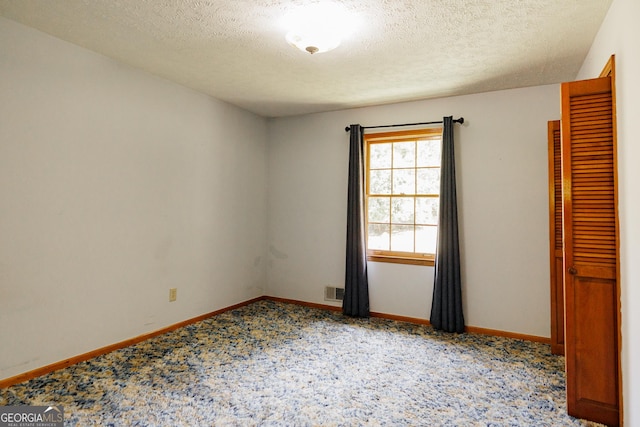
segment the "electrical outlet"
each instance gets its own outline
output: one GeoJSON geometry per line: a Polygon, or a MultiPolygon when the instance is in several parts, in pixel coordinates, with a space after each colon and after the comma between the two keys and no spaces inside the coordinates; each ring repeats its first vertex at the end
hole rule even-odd
{"type": "Polygon", "coordinates": [[[172,302],[176,301],[177,297],[177,288],[170,288],[169,291],[169,301],[172,302]]]}

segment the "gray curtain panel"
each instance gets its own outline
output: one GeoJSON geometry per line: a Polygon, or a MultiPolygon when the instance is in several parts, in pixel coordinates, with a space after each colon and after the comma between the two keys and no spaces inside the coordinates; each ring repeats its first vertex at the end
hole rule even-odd
{"type": "Polygon", "coordinates": [[[364,169],[363,130],[360,125],[350,125],[350,141],[349,164],[347,222],[346,256],[345,291],[343,302],[343,314],[355,317],[369,317],[369,297],[366,252],[365,222],[364,213],[364,169]]]}
{"type": "Polygon", "coordinates": [[[453,125],[453,117],[443,117],[443,131],[439,218],[435,265],[433,296],[430,321],[434,328],[448,332],[463,333],[465,327],[462,306],[462,301],[457,209],[453,125]]]}

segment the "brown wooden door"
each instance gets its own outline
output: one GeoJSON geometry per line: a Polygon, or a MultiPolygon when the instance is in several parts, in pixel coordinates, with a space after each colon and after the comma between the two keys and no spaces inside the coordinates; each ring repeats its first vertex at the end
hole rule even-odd
{"type": "Polygon", "coordinates": [[[616,172],[614,114],[611,77],[561,84],[562,113],[561,128],[561,144],[563,195],[563,220],[565,296],[565,345],[567,380],[567,402],[569,415],[612,425],[618,425],[620,404],[619,388],[618,315],[619,305],[617,284],[618,253],[617,249],[616,172]]]}
{"type": "Polygon", "coordinates": [[[564,301],[562,230],[562,186],[561,163],[560,120],[548,121],[548,147],[549,169],[549,184],[550,258],[550,285],[551,307],[551,350],[552,354],[564,355],[564,301]]]}

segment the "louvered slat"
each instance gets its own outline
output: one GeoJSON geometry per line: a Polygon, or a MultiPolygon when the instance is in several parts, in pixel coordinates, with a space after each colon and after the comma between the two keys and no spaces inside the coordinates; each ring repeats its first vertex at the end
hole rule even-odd
{"type": "Polygon", "coordinates": [[[554,198],[554,237],[555,243],[553,246],[560,251],[562,248],[562,183],[561,164],[560,151],[561,147],[560,130],[559,124],[555,125],[552,133],[553,143],[553,156],[554,172],[553,176],[554,198]]]}
{"type": "MultiPolygon", "coordinates": [[[[551,313],[551,350],[553,354],[564,355],[564,343],[565,339],[564,324],[564,302],[563,269],[562,251],[563,247],[562,210],[562,173],[561,150],[560,121],[550,121],[548,127],[549,191],[550,198],[549,202],[550,212],[550,279],[551,313]]],[[[597,235],[593,240],[597,240],[599,236],[597,235]]]]}
{"type": "Polygon", "coordinates": [[[596,232],[601,231],[601,236],[615,236],[615,220],[613,178],[613,153],[611,141],[612,135],[610,122],[611,98],[609,94],[591,95],[573,97],[570,102],[571,112],[570,116],[572,140],[571,151],[572,184],[574,261],[602,263],[615,265],[616,260],[615,241],[607,245],[584,234],[584,231],[596,232]],[[597,126],[601,130],[592,132],[597,126]],[[593,170],[597,171],[594,177],[593,170]]]}

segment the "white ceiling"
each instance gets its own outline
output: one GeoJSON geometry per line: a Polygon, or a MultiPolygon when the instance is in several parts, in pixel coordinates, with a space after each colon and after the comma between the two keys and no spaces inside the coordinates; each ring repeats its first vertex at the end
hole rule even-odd
{"type": "Polygon", "coordinates": [[[336,0],[360,21],[358,29],[334,51],[313,55],[299,51],[287,44],[281,18],[293,8],[311,2],[306,0],[0,0],[0,15],[215,97],[266,117],[284,116],[372,105],[555,83],[574,80],[612,0],[336,0]]]}

